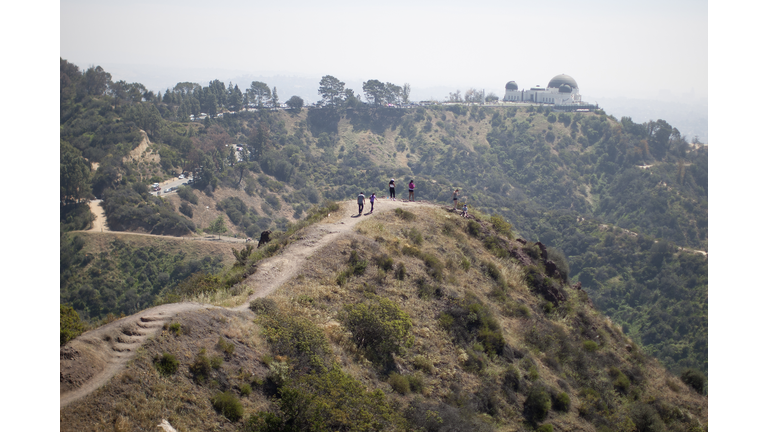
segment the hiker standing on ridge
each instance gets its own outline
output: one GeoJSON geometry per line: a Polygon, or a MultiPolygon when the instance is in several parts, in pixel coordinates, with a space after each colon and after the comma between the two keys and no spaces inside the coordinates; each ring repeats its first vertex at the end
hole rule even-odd
{"type": "Polygon", "coordinates": [[[409,190],[409,201],[414,201],[414,195],[415,185],[413,180],[411,180],[408,186],[409,190]]]}
{"type": "Polygon", "coordinates": [[[378,199],[377,198],[375,195],[375,193],[372,193],[370,197],[371,208],[370,213],[371,214],[373,213],[374,207],[374,201],[378,199]]]}
{"type": "Polygon", "coordinates": [[[454,209],[457,209],[458,207],[458,203],[459,189],[457,188],[453,193],[453,199],[454,209]]]}
{"type": "Polygon", "coordinates": [[[392,178],[389,183],[390,199],[394,201],[395,199],[395,182],[394,178],[392,178]]]}
{"type": "Polygon", "coordinates": [[[357,198],[358,208],[359,206],[359,212],[358,216],[360,216],[362,213],[364,207],[365,197],[364,193],[361,191],[357,198]]]}

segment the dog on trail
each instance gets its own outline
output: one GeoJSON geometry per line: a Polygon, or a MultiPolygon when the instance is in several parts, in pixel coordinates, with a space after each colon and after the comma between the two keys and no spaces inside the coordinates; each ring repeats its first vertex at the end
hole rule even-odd
{"type": "Polygon", "coordinates": [[[271,231],[267,230],[262,232],[257,247],[257,249],[270,241],[270,237],[271,231]]]}

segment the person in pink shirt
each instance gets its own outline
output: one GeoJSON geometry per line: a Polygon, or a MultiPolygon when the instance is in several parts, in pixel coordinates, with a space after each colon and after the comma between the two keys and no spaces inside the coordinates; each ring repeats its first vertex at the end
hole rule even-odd
{"type": "Polygon", "coordinates": [[[414,195],[415,185],[413,180],[412,179],[409,183],[408,187],[409,191],[409,201],[414,201],[414,195]]]}

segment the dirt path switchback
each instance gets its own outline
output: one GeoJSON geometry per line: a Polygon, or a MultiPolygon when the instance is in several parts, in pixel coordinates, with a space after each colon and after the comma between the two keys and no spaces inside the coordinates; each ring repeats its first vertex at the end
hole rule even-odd
{"type": "MultiPolygon", "coordinates": [[[[157,335],[165,324],[170,322],[179,313],[196,310],[218,308],[215,306],[190,302],[183,302],[153,307],[87,332],[69,342],[60,349],[60,409],[98,389],[124,368],[136,354],[136,350],[150,337],[157,335]]],[[[256,272],[243,282],[253,293],[246,302],[231,309],[238,311],[248,311],[248,305],[253,299],[267,296],[293,277],[303,266],[307,259],[340,236],[351,232],[357,223],[370,217],[370,203],[366,199],[365,214],[358,217],[358,207],[356,201],[341,202],[339,211],[331,215],[324,221],[311,226],[301,238],[286,247],[277,255],[260,261],[256,272]]],[[[431,206],[437,208],[435,204],[424,202],[393,201],[382,199],[375,203],[375,215],[399,208],[431,206]]]]}

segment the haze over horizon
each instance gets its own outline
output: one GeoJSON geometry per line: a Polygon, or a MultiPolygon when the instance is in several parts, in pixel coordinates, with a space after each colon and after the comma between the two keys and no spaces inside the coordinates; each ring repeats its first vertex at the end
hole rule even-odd
{"type": "Polygon", "coordinates": [[[655,116],[634,99],[684,104],[682,109],[659,103],[659,113],[679,111],[696,120],[680,129],[706,136],[707,84],[707,2],[691,0],[672,2],[614,2],[595,0],[576,3],[558,0],[522,4],[493,0],[471,2],[395,1],[382,5],[336,0],[319,4],[305,0],[284,4],[236,0],[216,7],[198,0],[118,3],[89,0],[66,0],[61,3],[60,56],[82,68],[99,64],[117,80],[140,83],[157,92],[184,80],[206,84],[213,79],[245,86],[260,78],[277,89],[283,101],[296,94],[310,104],[318,100],[317,85],[323,75],[333,75],[362,95],[362,82],[370,79],[412,85],[412,100],[444,100],[450,91],[477,89],[503,97],[505,83],[514,79],[522,88],[545,86],[553,76],[564,73],[576,79],[584,100],[622,111],[613,115],[655,116]]]}

